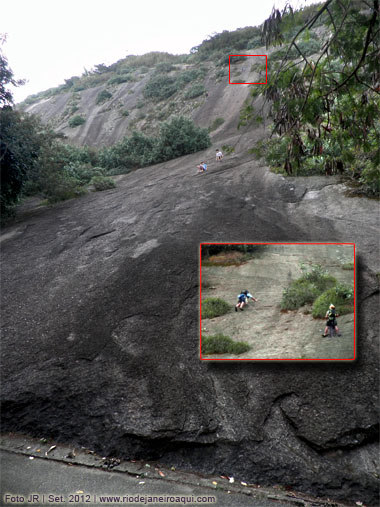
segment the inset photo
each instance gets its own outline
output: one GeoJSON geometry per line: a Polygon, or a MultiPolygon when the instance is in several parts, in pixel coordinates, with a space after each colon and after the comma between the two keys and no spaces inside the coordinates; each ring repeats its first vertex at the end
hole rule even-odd
{"type": "Polygon", "coordinates": [[[355,350],[355,245],[351,243],[201,243],[200,248],[200,359],[210,361],[234,361],[354,361],[356,357],[355,350]]]}

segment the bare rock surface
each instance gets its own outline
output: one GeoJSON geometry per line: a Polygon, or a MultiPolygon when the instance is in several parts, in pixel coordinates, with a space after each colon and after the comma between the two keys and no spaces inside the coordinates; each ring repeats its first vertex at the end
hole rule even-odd
{"type": "Polygon", "coordinates": [[[251,347],[249,351],[238,355],[205,355],[204,359],[238,359],[323,360],[354,360],[355,354],[354,312],[339,317],[338,322],[341,336],[322,338],[325,326],[325,319],[313,319],[311,306],[307,305],[293,311],[280,310],[283,291],[291,282],[302,275],[301,265],[307,266],[308,271],[314,265],[319,265],[339,282],[349,285],[354,285],[354,270],[343,270],[343,265],[354,261],[354,245],[267,245],[261,250],[256,251],[253,258],[239,266],[202,266],[202,285],[206,281],[206,286],[202,291],[202,300],[209,297],[221,298],[231,305],[231,311],[221,316],[210,319],[202,319],[202,335],[224,334],[236,341],[243,341],[251,347]],[[246,286],[258,301],[249,303],[243,311],[233,312],[233,307],[237,301],[236,297],[246,286]]]}
{"type": "Polygon", "coordinates": [[[347,199],[343,186],[328,178],[289,180],[269,172],[267,168],[243,153],[262,133],[253,133],[225,139],[237,147],[234,155],[225,158],[221,164],[211,163],[208,174],[196,175],[196,164],[213,156],[215,145],[207,151],[136,171],[119,179],[117,188],[45,208],[29,209],[4,231],[2,246],[2,430],[17,431],[87,446],[103,454],[126,458],[159,459],[162,463],[204,472],[242,476],[255,483],[286,485],[321,496],[377,504],[379,470],[377,462],[379,353],[378,283],[379,261],[378,227],[379,203],[368,199],[347,199]],[[199,360],[199,242],[355,242],[357,254],[357,361],[353,363],[309,364],[206,363],[199,360]]]}

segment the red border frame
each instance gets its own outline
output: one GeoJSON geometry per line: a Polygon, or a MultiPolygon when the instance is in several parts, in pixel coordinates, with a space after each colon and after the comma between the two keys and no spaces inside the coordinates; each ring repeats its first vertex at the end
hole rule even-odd
{"type": "Polygon", "coordinates": [[[268,71],[267,66],[267,55],[229,55],[229,84],[267,84],[267,75],[268,71]],[[265,56],[266,60],[266,79],[265,83],[231,83],[230,78],[231,71],[230,66],[231,62],[230,61],[231,56],[265,56]]]}
{"type": "Polygon", "coordinates": [[[307,242],[297,243],[254,242],[250,243],[246,242],[219,242],[205,242],[199,244],[199,267],[200,281],[199,285],[200,289],[199,294],[199,318],[200,346],[199,353],[201,361],[265,361],[270,362],[281,361],[290,362],[299,361],[303,362],[308,361],[348,361],[352,362],[356,360],[356,247],[355,243],[311,243],[307,242]],[[230,359],[224,358],[203,358],[201,350],[202,346],[202,324],[201,309],[202,287],[202,267],[201,263],[202,245],[350,245],[354,247],[354,358],[312,358],[308,359],[304,358],[293,358],[277,359],[251,358],[253,359],[245,358],[230,359]]]}

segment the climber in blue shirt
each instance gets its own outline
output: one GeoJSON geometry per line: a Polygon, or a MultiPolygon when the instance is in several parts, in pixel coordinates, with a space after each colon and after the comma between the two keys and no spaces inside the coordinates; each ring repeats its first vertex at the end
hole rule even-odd
{"type": "Polygon", "coordinates": [[[256,302],[259,299],[256,299],[253,295],[248,292],[248,290],[243,290],[238,296],[238,302],[235,306],[235,310],[237,313],[239,307],[242,312],[245,305],[246,306],[249,298],[256,302]]]}

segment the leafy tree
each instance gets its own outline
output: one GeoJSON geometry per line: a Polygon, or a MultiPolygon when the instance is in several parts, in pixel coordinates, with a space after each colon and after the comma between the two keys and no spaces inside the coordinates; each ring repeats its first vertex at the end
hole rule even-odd
{"type": "Polygon", "coordinates": [[[8,106],[13,104],[13,97],[12,92],[8,89],[8,85],[19,86],[26,82],[23,80],[16,80],[12,70],[9,66],[8,61],[6,57],[1,50],[1,46],[5,43],[6,39],[6,35],[0,34],[0,106],[8,106]]]}
{"type": "Polygon", "coordinates": [[[165,122],[161,125],[158,145],[156,151],[156,155],[158,159],[163,161],[205,149],[209,147],[211,143],[207,129],[197,127],[190,119],[183,117],[174,117],[172,120],[165,122]]]}
{"type": "MultiPolygon", "coordinates": [[[[322,5],[314,6],[306,12],[294,13],[289,5],[281,12],[274,9],[263,27],[263,37],[267,45],[287,43],[287,49],[275,52],[269,59],[269,82],[263,92],[266,102],[270,102],[270,115],[273,119],[272,135],[276,138],[269,145],[267,160],[272,163],[271,149],[280,136],[283,140],[281,151],[277,146],[275,164],[281,165],[286,172],[295,173],[316,169],[327,174],[338,172],[358,181],[369,194],[378,194],[380,190],[380,157],[378,148],[380,127],[379,116],[380,73],[378,59],[380,49],[379,28],[379,0],[327,0],[322,5]],[[319,32],[319,40],[314,35],[312,47],[310,47],[310,36],[317,25],[325,27],[319,32]]],[[[259,93],[257,89],[252,94],[252,102],[247,104],[242,112],[240,125],[244,125],[255,117],[253,100],[259,93]]]]}
{"type": "Polygon", "coordinates": [[[40,125],[35,118],[27,116],[25,117],[20,113],[14,110],[9,106],[4,106],[0,111],[0,122],[1,126],[0,137],[1,192],[0,198],[1,204],[1,213],[5,215],[10,213],[13,205],[17,202],[18,197],[27,178],[30,168],[36,164],[40,149],[43,136],[40,132],[40,125]]]}
{"type": "Polygon", "coordinates": [[[125,173],[126,168],[136,168],[150,165],[161,162],[204,149],[210,146],[210,139],[207,130],[197,127],[191,120],[181,117],[175,117],[170,121],[162,123],[160,129],[158,137],[150,137],[146,136],[140,132],[134,131],[130,137],[126,137],[112,146],[101,150],[98,155],[99,164],[114,174],[117,174],[116,168],[125,173]]]}

